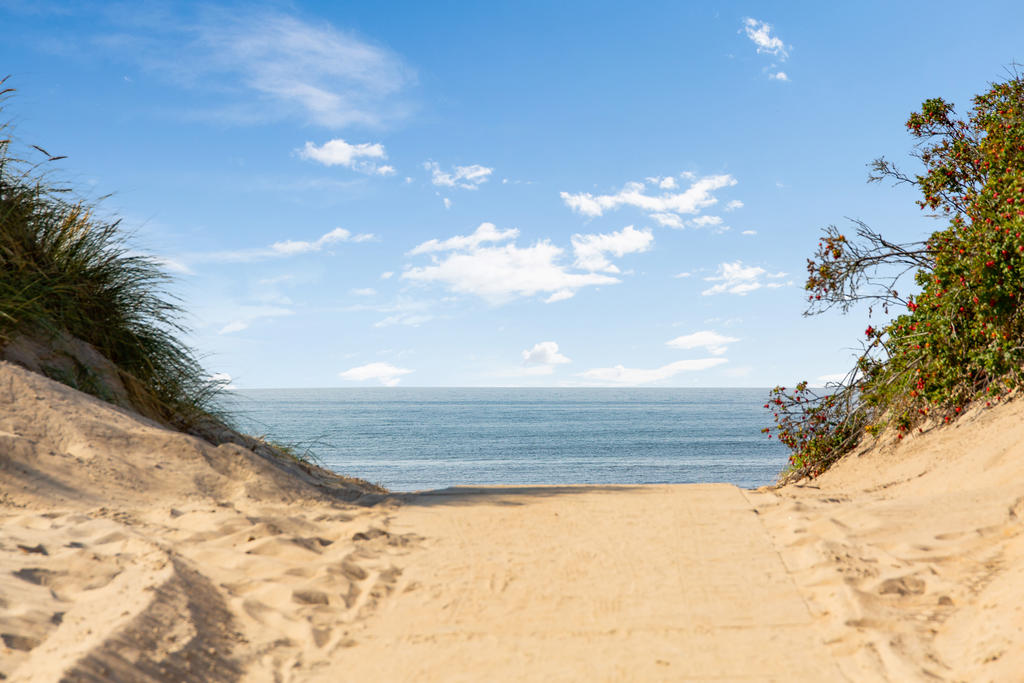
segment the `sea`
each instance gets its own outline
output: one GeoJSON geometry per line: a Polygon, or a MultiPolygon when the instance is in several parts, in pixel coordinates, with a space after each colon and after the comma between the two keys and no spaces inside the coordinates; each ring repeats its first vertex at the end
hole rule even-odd
{"type": "Polygon", "coordinates": [[[294,447],[332,471],[377,483],[393,491],[431,490],[460,485],[636,484],[726,482],[749,488],[772,483],[787,463],[788,450],[759,431],[771,421],[763,407],[769,389],[702,388],[379,388],[255,389],[226,392],[224,404],[243,431],[294,447]]]}

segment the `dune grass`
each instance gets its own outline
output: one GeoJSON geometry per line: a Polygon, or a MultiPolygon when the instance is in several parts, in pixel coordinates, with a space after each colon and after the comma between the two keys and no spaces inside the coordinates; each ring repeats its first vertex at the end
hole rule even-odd
{"type": "MultiPolygon", "coordinates": [[[[207,377],[193,353],[178,338],[184,332],[181,307],[165,290],[169,279],[155,259],[130,251],[118,222],[97,218],[93,205],[51,181],[54,157],[34,145],[23,145],[25,159],[15,154],[10,125],[0,123],[0,349],[19,339],[28,338],[44,346],[59,338],[83,341],[111,363],[133,409],[174,428],[186,429],[201,420],[217,418],[213,400],[219,387],[207,377]]],[[[55,378],[109,399],[110,387],[59,376],[55,378]]],[[[0,113],[12,90],[0,84],[0,113]]],[[[96,369],[76,359],[80,377],[96,369]]]]}
{"type": "MultiPolygon", "coordinates": [[[[54,379],[140,414],[166,426],[218,444],[233,443],[282,465],[295,476],[311,476],[316,485],[339,491],[349,498],[366,493],[387,493],[382,487],[324,469],[309,450],[239,433],[217,401],[224,384],[207,375],[193,351],[181,341],[185,312],[166,288],[172,280],[157,259],[132,250],[118,221],[99,217],[94,205],[53,181],[53,163],[61,159],[34,145],[18,145],[25,155],[16,154],[10,124],[0,123],[0,359],[18,362],[54,379]]],[[[0,121],[11,90],[0,78],[0,121]]]]}

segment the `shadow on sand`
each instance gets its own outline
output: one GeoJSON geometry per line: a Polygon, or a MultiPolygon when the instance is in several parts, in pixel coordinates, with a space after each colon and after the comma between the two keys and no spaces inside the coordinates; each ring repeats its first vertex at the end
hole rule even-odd
{"type": "Polygon", "coordinates": [[[456,506],[487,505],[518,506],[528,504],[532,499],[571,495],[590,494],[600,492],[610,494],[648,490],[662,487],[659,485],[553,485],[551,486],[458,486],[441,489],[406,493],[396,493],[382,497],[382,500],[394,502],[406,506],[456,506]]]}

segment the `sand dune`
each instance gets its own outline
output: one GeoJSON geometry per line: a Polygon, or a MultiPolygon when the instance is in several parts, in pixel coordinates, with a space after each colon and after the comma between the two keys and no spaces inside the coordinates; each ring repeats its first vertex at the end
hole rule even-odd
{"type": "Polygon", "coordinates": [[[11,364],[0,367],[0,675],[18,681],[95,680],[298,681],[311,680],[1018,680],[1024,664],[1024,403],[970,414],[956,425],[853,456],[813,484],[747,492],[728,485],[625,487],[521,487],[462,489],[383,497],[351,483],[322,477],[234,444],[216,446],[167,430],[11,364]]]}
{"type": "Polygon", "coordinates": [[[1017,401],[991,410],[975,409],[954,425],[914,435],[897,446],[891,442],[849,457],[811,484],[749,494],[794,580],[798,583],[840,668],[855,680],[869,680],[880,671],[893,680],[1024,681],[1024,403],[1017,401]]]}

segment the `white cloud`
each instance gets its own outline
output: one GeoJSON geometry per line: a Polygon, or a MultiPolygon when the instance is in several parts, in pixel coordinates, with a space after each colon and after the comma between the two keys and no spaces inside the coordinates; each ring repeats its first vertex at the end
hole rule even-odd
{"type": "Polygon", "coordinates": [[[662,177],[656,176],[645,178],[650,183],[656,185],[662,189],[675,189],[678,185],[674,177],[670,176],[662,177]]]}
{"type": "Polygon", "coordinates": [[[299,241],[287,240],[274,243],[270,247],[273,252],[287,256],[321,251],[326,247],[333,244],[344,242],[362,242],[374,239],[373,234],[363,234],[353,235],[347,230],[343,228],[336,228],[314,241],[299,241]]]}
{"type": "Polygon", "coordinates": [[[542,293],[550,293],[546,301],[550,303],[572,297],[578,289],[589,286],[619,283],[617,278],[591,272],[582,273],[572,272],[560,262],[565,250],[543,239],[528,247],[519,248],[514,242],[489,247],[484,244],[507,242],[516,238],[519,233],[516,229],[498,231],[492,223],[482,223],[472,235],[453,237],[443,241],[432,239],[414,248],[410,253],[448,252],[444,257],[433,256],[433,265],[418,267],[409,267],[400,275],[404,279],[421,283],[439,283],[456,292],[480,296],[493,304],[499,304],[519,296],[531,296],[542,293]]]}
{"type": "Polygon", "coordinates": [[[527,366],[543,366],[550,367],[554,365],[570,363],[570,359],[559,352],[559,348],[557,343],[552,341],[538,342],[530,349],[522,351],[523,364],[527,366]]]}
{"type": "Polygon", "coordinates": [[[306,142],[304,148],[298,150],[299,156],[304,159],[315,161],[327,166],[334,166],[338,165],[368,174],[389,175],[394,174],[394,168],[387,165],[378,166],[373,162],[364,159],[386,159],[387,155],[382,145],[378,143],[361,143],[353,145],[339,138],[330,140],[318,147],[311,142],[306,142]]]}
{"type": "Polygon", "coordinates": [[[772,35],[772,27],[767,23],[749,17],[744,19],[743,28],[747,36],[756,46],[757,52],[771,54],[785,60],[788,56],[786,46],[778,36],[772,35]]]}
{"type": "Polygon", "coordinates": [[[229,391],[235,390],[236,388],[232,383],[232,378],[230,374],[222,372],[211,374],[208,379],[213,382],[219,385],[221,389],[229,391]]]}
{"type": "Polygon", "coordinates": [[[394,53],[337,29],[326,21],[306,22],[282,12],[257,10],[242,12],[205,5],[186,20],[178,20],[168,12],[133,12],[121,18],[121,34],[94,41],[104,49],[116,51],[183,87],[204,91],[203,102],[216,97],[213,107],[197,112],[197,116],[247,124],[295,118],[334,129],[354,125],[379,126],[407,115],[408,107],[398,99],[402,90],[416,79],[414,73],[394,53]]]}
{"type": "Polygon", "coordinates": [[[573,297],[575,293],[573,289],[564,289],[557,290],[544,300],[545,303],[552,303],[568,299],[573,297]]]}
{"type": "Polygon", "coordinates": [[[757,230],[745,230],[740,233],[743,235],[748,236],[752,236],[757,234],[757,230]]]}
{"type": "Polygon", "coordinates": [[[626,254],[648,251],[653,241],[653,236],[650,230],[637,230],[631,225],[619,231],[605,234],[576,234],[572,236],[571,241],[575,256],[575,267],[585,270],[618,273],[619,269],[609,261],[606,255],[621,257],[626,254]]]}
{"type": "Polygon", "coordinates": [[[476,164],[468,166],[455,166],[452,172],[443,172],[437,162],[429,161],[423,164],[424,168],[431,172],[431,181],[435,186],[456,187],[467,189],[477,189],[479,185],[487,181],[492,173],[493,169],[476,164]]]}
{"type": "Polygon", "coordinates": [[[443,199],[443,203],[446,210],[451,208],[452,204],[451,200],[449,198],[445,197],[443,199]]]}
{"type": "Polygon", "coordinates": [[[371,311],[391,314],[373,324],[374,327],[379,328],[395,325],[404,325],[416,327],[431,320],[435,317],[431,310],[433,303],[429,301],[410,299],[402,297],[388,303],[354,304],[341,309],[346,312],[354,312],[371,311]]]}
{"type": "Polygon", "coordinates": [[[692,276],[692,273],[688,272],[681,272],[672,276],[674,278],[688,278],[692,276]]]}
{"type": "Polygon", "coordinates": [[[472,250],[487,242],[503,242],[514,239],[519,236],[519,230],[514,228],[503,231],[498,230],[494,224],[489,222],[483,222],[472,235],[464,236],[455,236],[442,241],[431,239],[413,248],[408,254],[413,255],[425,253],[458,250],[472,250]]]}
{"type": "Polygon", "coordinates": [[[705,359],[683,360],[674,362],[658,368],[650,369],[639,369],[629,368],[619,365],[609,368],[595,368],[584,372],[581,376],[589,380],[601,382],[625,385],[635,385],[646,384],[667,379],[684,372],[697,371],[711,368],[727,362],[725,358],[703,358],[705,359]]]}
{"type": "Polygon", "coordinates": [[[728,344],[740,341],[736,338],[721,335],[712,330],[705,330],[681,336],[666,342],[667,346],[687,350],[697,348],[703,348],[715,356],[725,354],[728,344]]]}
{"type": "Polygon", "coordinates": [[[402,376],[412,373],[413,370],[397,367],[387,362],[375,362],[366,365],[355,367],[339,373],[340,378],[351,381],[361,381],[376,380],[385,386],[394,386],[398,384],[402,376]]]}
{"type": "Polygon", "coordinates": [[[431,320],[435,317],[431,314],[417,313],[400,313],[385,318],[373,324],[375,328],[380,328],[395,325],[403,325],[413,327],[417,327],[431,320]]]}
{"type": "Polygon", "coordinates": [[[704,216],[700,216],[690,221],[691,225],[698,227],[719,226],[723,221],[721,217],[708,215],[704,216]]]}
{"type": "Polygon", "coordinates": [[[356,289],[352,289],[351,292],[353,295],[360,296],[373,296],[377,294],[376,290],[372,288],[358,288],[356,289]]]}
{"type": "Polygon", "coordinates": [[[772,79],[782,81],[788,81],[789,79],[786,73],[782,71],[779,71],[774,73],[769,74],[769,78],[772,79]]]}
{"type": "Polygon", "coordinates": [[[229,323],[220,329],[217,334],[220,335],[224,335],[229,334],[247,329],[250,324],[246,321],[236,320],[229,323]]]}
{"type": "Polygon", "coordinates": [[[230,307],[231,319],[217,331],[217,335],[226,335],[245,330],[255,321],[261,319],[270,319],[292,315],[293,311],[287,308],[269,306],[235,305],[230,307]]]}
{"type": "Polygon", "coordinates": [[[386,271],[381,273],[380,278],[383,279],[389,279],[394,275],[394,271],[386,271]]]}
{"type": "Polygon", "coordinates": [[[683,220],[679,215],[670,213],[653,213],[648,216],[656,221],[660,226],[681,229],[685,227],[683,220]]]}
{"type": "Polygon", "coordinates": [[[310,253],[319,252],[332,245],[348,242],[357,243],[375,240],[376,236],[368,233],[354,234],[343,228],[336,228],[313,241],[293,240],[285,240],[273,243],[268,248],[257,248],[192,255],[186,258],[194,261],[205,262],[249,262],[267,259],[293,256],[310,253]]]}
{"type": "Polygon", "coordinates": [[[849,375],[848,371],[839,373],[832,373],[820,376],[817,378],[818,386],[824,386],[831,383],[838,383],[846,380],[849,375]]]}
{"type": "MultiPolygon", "coordinates": [[[[624,206],[631,206],[642,210],[661,225],[669,227],[683,228],[682,215],[694,215],[719,201],[713,194],[718,190],[738,183],[731,175],[725,174],[690,179],[690,186],[681,192],[663,191],[659,194],[648,194],[647,184],[640,182],[628,182],[617,194],[597,195],[589,193],[577,193],[561,192],[560,196],[567,207],[584,216],[595,217],[624,206]]],[[[668,190],[677,188],[674,183],[671,188],[664,188],[660,178],[648,178],[656,188],[668,190]]]]}
{"type": "Polygon", "coordinates": [[[182,274],[193,274],[193,271],[185,264],[175,259],[158,256],[148,256],[149,259],[167,271],[182,274]]]}
{"type": "Polygon", "coordinates": [[[785,286],[790,283],[772,282],[765,281],[783,278],[787,274],[783,272],[772,274],[762,268],[755,266],[744,266],[740,260],[730,263],[723,263],[719,265],[717,275],[704,278],[706,281],[719,283],[701,292],[704,295],[712,295],[724,293],[743,295],[762,288],[777,288],[785,286]]]}
{"type": "Polygon", "coordinates": [[[730,200],[725,206],[725,211],[729,212],[743,207],[744,203],[739,200],[730,200]]]}

